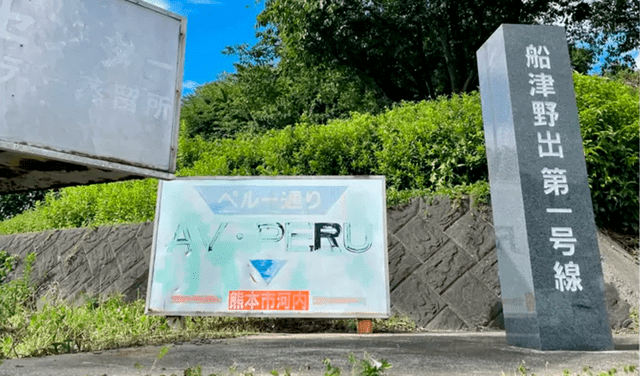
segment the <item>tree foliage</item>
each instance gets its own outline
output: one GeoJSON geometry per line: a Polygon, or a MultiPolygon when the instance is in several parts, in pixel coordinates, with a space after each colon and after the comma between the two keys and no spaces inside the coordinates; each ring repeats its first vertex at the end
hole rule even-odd
{"type": "Polygon", "coordinates": [[[223,53],[237,56],[234,73],[222,75],[216,81],[203,85],[184,99],[182,111],[186,136],[201,135],[207,139],[233,137],[239,132],[260,132],[271,129],[279,129],[301,122],[325,124],[330,120],[347,118],[351,112],[379,113],[393,103],[434,99],[441,95],[472,92],[477,89],[478,81],[475,52],[501,23],[561,23],[567,26],[571,58],[574,69],[581,73],[587,73],[601,53],[606,52],[605,70],[611,71],[628,64],[630,57],[622,56],[638,44],[638,3],[630,0],[603,0],[596,2],[569,0],[433,0],[265,0],[265,10],[258,15],[258,43],[252,46],[245,44],[229,47],[223,53]]]}
{"type": "Polygon", "coordinates": [[[23,193],[16,193],[0,195],[0,220],[8,219],[34,207],[38,201],[44,200],[47,191],[41,190],[36,190],[23,193]]]}
{"type": "Polygon", "coordinates": [[[581,1],[559,0],[558,5],[546,15],[545,21],[566,24],[568,36],[571,43],[579,43],[583,49],[587,50],[594,56],[602,57],[602,71],[616,71],[625,67],[634,67],[634,61],[629,52],[637,49],[640,44],[640,3],[636,0],[615,0],[581,1]]]}
{"type": "Polygon", "coordinates": [[[275,45],[266,46],[264,42],[250,48],[246,44],[227,48],[226,53],[238,55],[239,60],[235,65],[236,73],[223,75],[217,80],[201,86],[183,100],[182,110],[182,118],[184,122],[184,131],[187,136],[201,135],[206,138],[221,138],[232,137],[239,132],[259,132],[271,129],[280,129],[292,124],[303,121],[324,125],[329,119],[347,118],[352,111],[377,113],[388,104],[367,83],[343,69],[328,69],[322,66],[305,66],[296,61],[282,60],[276,61],[275,45]]]}
{"type": "Polygon", "coordinates": [[[640,28],[640,2],[633,0],[577,1],[573,0],[500,0],[496,1],[472,0],[368,0],[267,0],[265,9],[258,17],[259,24],[273,29],[280,41],[280,55],[287,59],[302,61],[309,65],[325,64],[330,67],[343,67],[363,79],[371,79],[391,101],[431,99],[437,96],[476,90],[478,81],[475,53],[501,23],[535,24],[539,23],[567,25],[575,69],[584,74],[595,61],[595,57],[605,53],[605,66],[631,64],[631,57],[624,54],[640,46],[638,35],[640,28]]]}
{"type": "Polygon", "coordinates": [[[268,0],[264,11],[257,17],[262,26],[275,28],[282,45],[282,56],[304,62],[308,65],[324,64],[331,67],[343,67],[359,77],[372,80],[381,91],[392,101],[429,99],[445,94],[468,92],[476,90],[478,81],[475,52],[501,23],[532,23],[549,9],[550,0],[520,1],[516,0],[481,1],[473,0],[438,0],[432,1],[410,0],[333,1],[317,0],[268,0]]]}

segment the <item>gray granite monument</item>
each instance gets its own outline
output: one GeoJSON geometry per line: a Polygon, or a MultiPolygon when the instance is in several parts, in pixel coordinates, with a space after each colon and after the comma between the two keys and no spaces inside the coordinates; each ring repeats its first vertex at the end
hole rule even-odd
{"type": "Polygon", "coordinates": [[[498,250],[499,272],[507,341],[510,345],[543,350],[605,350],[613,348],[605,303],[603,277],[579,124],[566,36],[563,27],[502,24],[477,52],[480,86],[494,221],[498,250]]]}

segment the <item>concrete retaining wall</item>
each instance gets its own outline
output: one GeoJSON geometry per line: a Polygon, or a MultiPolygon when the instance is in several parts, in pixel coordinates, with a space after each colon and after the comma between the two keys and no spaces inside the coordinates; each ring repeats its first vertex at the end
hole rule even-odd
{"type": "Polygon", "coordinates": [[[421,199],[415,199],[410,204],[387,210],[389,249],[391,302],[393,311],[408,314],[421,326],[427,329],[456,329],[481,326],[503,326],[498,275],[497,254],[489,210],[477,211],[465,199],[454,205],[449,199],[438,198],[429,204],[421,199]]]}
{"type": "MultiPolygon", "coordinates": [[[[34,271],[34,278],[39,284],[41,294],[52,289],[56,291],[59,297],[70,300],[80,297],[81,293],[96,294],[107,294],[111,292],[123,292],[127,300],[145,297],[148,275],[150,254],[153,232],[153,223],[142,224],[107,227],[48,231],[37,233],[0,236],[0,248],[12,254],[18,254],[22,260],[30,252],[36,252],[36,261],[34,271]]],[[[21,275],[23,265],[19,265],[13,275],[21,275]]]]}
{"type": "MultiPolygon", "coordinates": [[[[495,239],[489,209],[478,210],[466,199],[454,204],[447,198],[436,198],[430,204],[421,199],[415,199],[409,204],[387,210],[390,284],[392,312],[409,315],[421,327],[431,330],[450,330],[479,327],[502,327],[503,323],[495,239]]],[[[35,278],[40,284],[42,293],[53,289],[63,298],[71,300],[81,297],[82,293],[101,294],[120,291],[129,300],[145,296],[146,292],[153,227],[152,223],[121,226],[49,231],[40,233],[0,236],[0,248],[23,258],[30,252],[36,252],[35,278]]],[[[629,300],[637,304],[638,292],[632,283],[620,283],[621,276],[607,262],[625,255],[604,258],[605,282],[613,282],[607,285],[607,296],[612,327],[627,326],[629,300]],[[617,295],[621,288],[624,293],[622,298],[617,295]]],[[[611,252],[611,245],[603,247],[601,240],[601,251],[605,256],[611,252]]],[[[635,260],[629,258],[622,261],[633,264],[635,260]]],[[[638,279],[636,265],[635,282],[638,279]]],[[[20,266],[15,273],[21,273],[20,266]]]]}

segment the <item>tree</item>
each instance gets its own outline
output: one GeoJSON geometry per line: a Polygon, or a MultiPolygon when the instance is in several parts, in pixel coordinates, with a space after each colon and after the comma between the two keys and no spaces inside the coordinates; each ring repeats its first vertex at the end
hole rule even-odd
{"type": "Polygon", "coordinates": [[[584,75],[588,73],[595,61],[595,55],[593,51],[589,49],[575,46],[575,44],[569,44],[569,51],[572,68],[579,73],[584,75]]]}
{"type": "Polygon", "coordinates": [[[260,25],[275,28],[282,45],[281,56],[303,62],[309,66],[320,64],[347,69],[362,79],[370,79],[391,101],[412,100],[434,98],[439,95],[472,91],[477,89],[478,82],[475,52],[501,23],[531,23],[548,8],[549,0],[535,0],[524,2],[517,0],[480,1],[470,0],[371,0],[367,1],[347,0],[342,1],[320,0],[267,0],[265,10],[257,17],[260,25]]]}
{"type": "Polygon", "coordinates": [[[8,219],[34,207],[38,201],[43,201],[47,192],[46,190],[36,190],[23,193],[16,193],[0,195],[0,221],[8,219]]]}
{"type": "Polygon", "coordinates": [[[278,56],[275,52],[277,48],[276,41],[263,38],[256,46],[240,45],[227,48],[224,53],[237,55],[239,60],[235,65],[236,73],[223,75],[216,81],[201,86],[183,100],[182,113],[185,135],[189,137],[199,134],[206,138],[219,138],[232,137],[239,132],[258,132],[270,129],[279,129],[302,121],[323,124],[332,119],[348,117],[352,111],[377,113],[388,104],[373,86],[339,67],[328,69],[321,65],[315,66],[307,66],[297,61],[278,56]]]}
{"type": "Polygon", "coordinates": [[[640,3],[636,0],[616,0],[582,1],[561,0],[558,7],[546,15],[545,22],[554,22],[566,25],[570,43],[580,42],[582,48],[588,51],[594,56],[600,56],[604,59],[602,67],[603,72],[610,71],[615,71],[626,68],[632,68],[634,64],[633,58],[627,53],[636,49],[640,46],[640,3]]]}
{"type": "Polygon", "coordinates": [[[206,137],[231,137],[239,131],[258,131],[281,128],[302,121],[324,124],[331,119],[347,117],[353,111],[374,113],[403,100],[415,101],[477,90],[478,84],[476,51],[502,23],[559,23],[567,26],[572,64],[575,70],[582,73],[589,71],[598,55],[607,52],[606,70],[614,73],[629,65],[631,59],[622,55],[638,45],[638,3],[630,0],[602,0],[594,3],[583,0],[287,0],[265,0],[265,10],[258,15],[258,42],[255,46],[241,45],[226,48],[225,53],[237,56],[236,71],[199,88],[184,100],[183,111],[187,135],[201,134],[206,137]],[[607,44],[613,38],[619,42],[607,44]]]}
{"type": "Polygon", "coordinates": [[[300,61],[309,66],[323,64],[329,67],[340,67],[364,79],[372,80],[380,91],[392,101],[428,99],[443,95],[477,90],[478,82],[475,52],[501,23],[563,23],[567,25],[574,54],[574,66],[581,72],[588,70],[593,62],[593,56],[604,50],[609,51],[608,59],[619,63],[621,54],[638,46],[638,2],[629,0],[605,0],[593,3],[571,0],[496,0],[292,0],[267,0],[265,9],[257,18],[262,27],[271,27],[280,40],[280,55],[290,60],[300,61]],[[606,38],[615,38],[619,43],[606,45],[606,38]],[[585,33],[587,23],[595,34],[585,33]],[[581,45],[585,43],[589,45],[588,50],[581,45]]]}

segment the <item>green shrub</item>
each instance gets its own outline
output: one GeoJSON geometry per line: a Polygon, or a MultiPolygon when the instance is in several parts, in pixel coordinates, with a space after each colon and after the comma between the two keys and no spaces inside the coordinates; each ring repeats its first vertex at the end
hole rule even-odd
{"type": "Polygon", "coordinates": [[[0,223],[0,233],[34,232],[49,229],[56,229],[95,226],[111,224],[143,222],[153,220],[155,211],[157,188],[157,179],[145,179],[113,183],[63,188],[57,193],[51,192],[47,193],[44,202],[37,203],[35,208],[0,223]]]}
{"type": "Polygon", "coordinates": [[[378,160],[377,173],[386,176],[388,186],[398,190],[451,187],[487,179],[487,172],[480,102],[478,93],[450,98],[440,98],[436,101],[422,102],[399,106],[381,116],[378,132],[382,146],[377,154],[378,160]]]}
{"type": "Polygon", "coordinates": [[[381,115],[355,114],[348,120],[335,120],[324,126],[318,126],[304,123],[278,131],[271,131],[261,136],[244,135],[234,140],[228,139],[213,141],[214,146],[202,153],[192,167],[179,171],[182,176],[233,175],[370,175],[375,174],[386,175],[387,187],[398,191],[440,188],[486,180],[487,174],[478,93],[446,99],[416,103],[405,103],[381,115]]]}
{"type": "Polygon", "coordinates": [[[639,210],[639,161],[638,148],[639,142],[638,91],[618,81],[588,76],[574,75],[575,88],[585,155],[596,220],[599,225],[625,233],[638,234],[639,210]]]}
{"type": "Polygon", "coordinates": [[[0,250],[0,283],[2,283],[7,276],[13,269],[17,261],[17,257],[11,255],[7,252],[3,250],[0,250]]]}
{"type": "MultiPolygon", "coordinates": [[[[476,185],[487,180],[487,171],[479,94],[474,93],[449,99],[441,98],[434,101],[401,104],[381,115],[353,114],[351,119],[334,121],[324,126],[301,124],[279,131],[273,131],[259,137],[245,136],[235,140],[218,140],[208,144],[198,156],[192,155],[193,167],[182,169],[181,175],[344,175],[377,174],[386,176],[388,204],[395,204],[419,195],[447,192],[455,187],[461,193],[487,194],[486,185],[476,185]]],[[[638,146],[639,142],[638,92],[618,80],[573,74],[589,180],[597,224],[615,231],[638,235],[639,209],[638,186],[639,178],[638,146]]]]}
{"type": "MultiPolygon", "coordinates": [[[[437,193],[487,195],[487,170],[479,93],[472,94],[416,103],[402,103],[380,115],[354,113],[349,120],[335,120],[321,126],[303,123],[259,135],[241,134],[235,139],[220,139],[209,142],[199,137],[187,138],[181,133],[177,162],[179,176],[280,175],[386,175],[388,204],[395,204],[416,196],[437,193]]],[[[638,92],[617,80],[574,74],[575,89],[596,220],[599,226],[633,235],[638,235],[639,209],[638,186],[639,174],[638,149],[639,139],[638,92]]],[[[58,194],[51,193],[33,210],[0,223],[0,233],[26,232],[47,229],[145,221],[153,219],[156,199],[156,180],[148,180],[61,189],[58,194]]]]}
{"type": "Polygon", "coordinates": [[[18,342],[18,338],[24,335],[24,331],[29,324],[29,314],[35,307],[34,294],[35,290],[34,285],[31,280],[31,275],[35,261],[35,254],[31,253],[26,258],[24,262],[24,268],[22,276],[7,283],[0,283],[0,360],[11,355],[17,355],[16,347],[18,342]]]}
{"type": "MultiPolygon", "coordinates": [[[[39,310],[29,307],[10,313],[8,323],[0,327],[0,358],[10,358],[98,350],[139,345],[150,345],[203,338],[223,338],[254,333],[251,329],[255,321],[224,317],[198,317],[186,319],[184,328],[172,329],[164,316],[148,316],[144,314],[144,300],[139,300],[129,303],[124,302],[120,296],[112,296],[104,299],[89,299],[85,305],[75,305],[59,301],[45,303],[39,310]]],[[[19,308],[25,306],[18,300],[14,300],[19,308]]],[[[32,295],[20,298],[30,301],[32,295]]]]}

